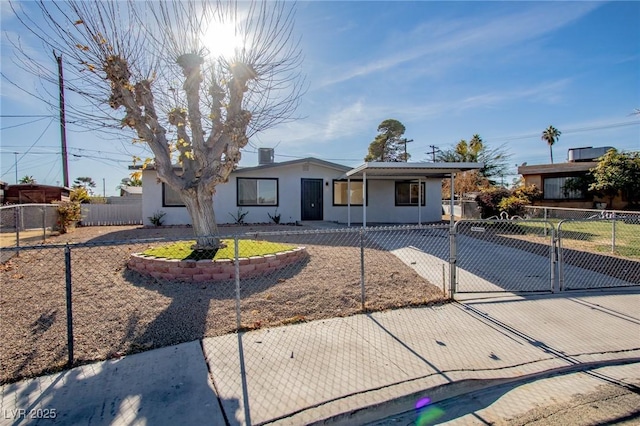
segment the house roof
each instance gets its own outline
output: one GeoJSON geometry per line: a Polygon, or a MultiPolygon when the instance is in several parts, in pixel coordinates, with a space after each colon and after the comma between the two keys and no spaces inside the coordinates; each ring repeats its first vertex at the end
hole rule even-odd
{"type": "MultiPolygon", "coordinates": [[[[308,164],[310,163],[344,172],[350,170],[350,167],[312,157],[307,157],[305,158],[281,162],[277,162],[247,167],[239,167],[231,173],[235,173],[267,169],[277,167],[289,166],[299,164],[308,164]]],[[[129,166],[129,170],[138,170],[142,169],[142,165],[137,165],[133,166],[129,166]]],[[[155,170],[155,165],[148,165],[144,170],[155,170]]],[[[179,169],[182,167],[178,165],[174,165],[174,168],[179,169]]]]}
{"type": "Polygon", "coordinates": [[[28,183],[26,184],[10,184],[5,187],[10,188],[15,188],[19,190],[23,189],[54,188],[63,189],[70,191],[71,191],[71,188],[62,186],[49,185],[39,184],[38,183],[32,184],[28,183]]]}
{"type": "Polygon", "coordinates": [[[575,172],[585,172],[597,166],[598,162],[571,162],[552,164],[531,165],[521,166],[518,167],[518,173],[524,176],[528,175],[545,174],[559,174],[575,172]]]}
{"type": "Polygon", "coordinates": [[[271,168],[276,167],[288,166],[292,165],[301,164],[306,164],[311,163],[340,171],[346,172],[351,169],[350,167],[335,163],[324,160],[319,159],[312,157],[306,157],[306,158],[274,163],[264,164],[256,166],[248,167],[240,167],[233,172],[238,172],[251,171],[271,168]]]}
{"type": "Polygon", "coordinates": [[[362,177],[366,171],[367,180],[371,178],[384,179],[412,179],[429,177],[432,178],[443,178],[455,173],[479,169],[483,167],[483,163],[455,162],[423,163],[399,162],[367,162],[346,172],[343,178],[362,177]]]}
{"type": "Polygon", "coordinates": [[[132,186],[124,185],[120,188],[125,192],[126,192],[130,194],[142,194],[142,186],[132,186]]]}

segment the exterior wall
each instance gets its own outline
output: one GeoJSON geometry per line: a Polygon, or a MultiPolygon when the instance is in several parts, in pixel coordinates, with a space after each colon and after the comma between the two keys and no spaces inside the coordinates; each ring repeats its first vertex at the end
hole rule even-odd
{"type": "MultiPolygon", "coordinates": [[[[553,207],[576,208],[589,209],[598,208],[602,208],[605,204],[607,209],[620,210],[625,208],[627,204],[620,196],[616,196],[613,200],[612,205],[609,205],[609,199],[595,196],[590,198],[578,200],[574,199],[558,200],[547,200],[543,199],[535,202],[534,205],[539,206],[553,207]]],[[[523,175],[525,185],[535,185],[542,190],[544,190],[543,181],[544,177],[554,177],[553,174],[546,175],[536,174],[530,175],[523,175]]]]}
{"type": "MultiPolygon", "coordinates": [[[[418,223],[419,215],[418,206],[395,206],[395,180],[387,180],[367,179],[368,202],[366,211],[367,217],[367,223],[418,223]]],[[[441,179],[425,179],[425,206],[420,206],[421,223],[441,221],[442,216],[441,179]]],[[[328,220],[347,223],[347,206],[334,206],[331,218],[324,218],[328,220]]],[[[362,207],[351,207],[351,223],[362,223],[363,219],[362,207]]],[[[332,198],[332,192],[330,187],[328,196],[332,198]]]]}
{"type": "MultiPolygon", "coordinates": [[[[333,206],[333,181],[343,175],[342,171],[312,163],[298,163],[296,164],[245,171],[240,170],[232,173],[227,184],[219,185],[214,196],[214,209],[217,222],[221,224],[234,222],[233,216],[238,212],[236,186],[236,177],[263,178],[278,178],[278,200],[277,213],[281,215],[281,223],[301,222],[301,179],[323,179],[323,220],[344,223],[348,222],[348,206],[333,206]]],[[[418,206],[395,206],[395,181],[369,179],[368,187],[367,223],[418,223],[418,206]]],[[[185,207],[162,207],[162,184],[158,182],[155,170],[145,170],[142,175],[143,189],[142,197],[143,201],[142,214],[144,224],[150,225],[149,217],[159,210],[166,213],[163,219],[164,225],[176,225],[189,224],[191,220],[185,207]]],[[[425,191],[426,205],[421,207],[421,222],[441,221],[441,179],[425,179],[425,191]]],[[[276,206],[242,206],[243,212],[248,212],[244,222],[251,223],[268,223],[272,221],[267,214],[275,215],[276,206]]],[[[351,206],[351,223],[362,223],[362,206],[351,206]]]]}

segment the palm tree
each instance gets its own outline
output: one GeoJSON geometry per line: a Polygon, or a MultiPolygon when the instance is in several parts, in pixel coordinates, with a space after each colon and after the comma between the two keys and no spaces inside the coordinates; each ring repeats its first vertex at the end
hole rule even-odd
{"type": "Polygon", "coordinates": [[[549,146],[550,152],[551,164],[553,164],[553,154],[552,147],[559,138],[561,134],[559,130],[554,127],[550,125],[547,129],[545,129],[542,133],[541,139],[547,142],[549,146]]]}
{"type": "Polygon", "coordinates": [[[17,182],[20,184],[35,184],[36,182],[36,180],[32,177],[34,176],[26,175],[17,182]]]}

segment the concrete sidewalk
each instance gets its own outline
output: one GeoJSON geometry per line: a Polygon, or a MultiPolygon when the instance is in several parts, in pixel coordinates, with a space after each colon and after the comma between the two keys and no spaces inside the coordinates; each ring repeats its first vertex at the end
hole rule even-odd
{"type": "Polygon", "coordinates": [[[305,323],[211,338],[75,368],[65,372],[3,386],[0,417],[1,424],[241,424],[305,424],[325,420],[338,423],[359,424],[380,418],[382,407],[389,416],[390,401],[412,401],[428,395],[433,402],[505,381],[543,372],[579,370],[585,365],[602,366],[640,361],[640,291],[636,289],[622,292],[505,297],[467,301],[440,306],[399,310],[305,323]],[[51,413],[54,409],[55,419],[35,419],[51,413]]]}

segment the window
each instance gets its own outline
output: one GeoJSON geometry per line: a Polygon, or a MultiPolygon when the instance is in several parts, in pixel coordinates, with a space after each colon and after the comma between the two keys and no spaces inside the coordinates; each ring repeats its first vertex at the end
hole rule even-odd
{"type": "Polygon", "coordinates": [[[185,206],[178,193],[174,190],[168,185],[162,182],[162,207],[183,207],[185,206]]]}
{"type": "MultiPolygon", "coordinates": [[[[349,205],[347,196],[348,188],[348,181],[341,181],[333,180],[333,206],[345,206],[349,205]]],[[[363,181],[356,181],[352,180],[350,183],[350,205],[355,206],[363,206],[363,181]]]]}
{"type": "Polygon", "coordinates": [[[421,197],[421,205],[424,206],[426,205],[425,194],[425,182],[421,183],[421,194],[418,193],[418,183],[406,182],[396,182],[395,189],[395,202],[396,206],[418,206],[419,197],[421,197]]]}
{"type": "Polygon", "coordinates": [[[555,177],[551,178],[544,178],[543,199],[581,199],[585,198],[584,194],[580,191],[576,190],[570,191],[565,191],[564,187],[565,183],[573,178],[571,177],[555,177]]]}
{"type": "Polygon", "coordinates": [[[274,178],[265,178],[261,179],[253,178],[237,178],[237,206],[278,206],[278,179],[274,178]]]}

